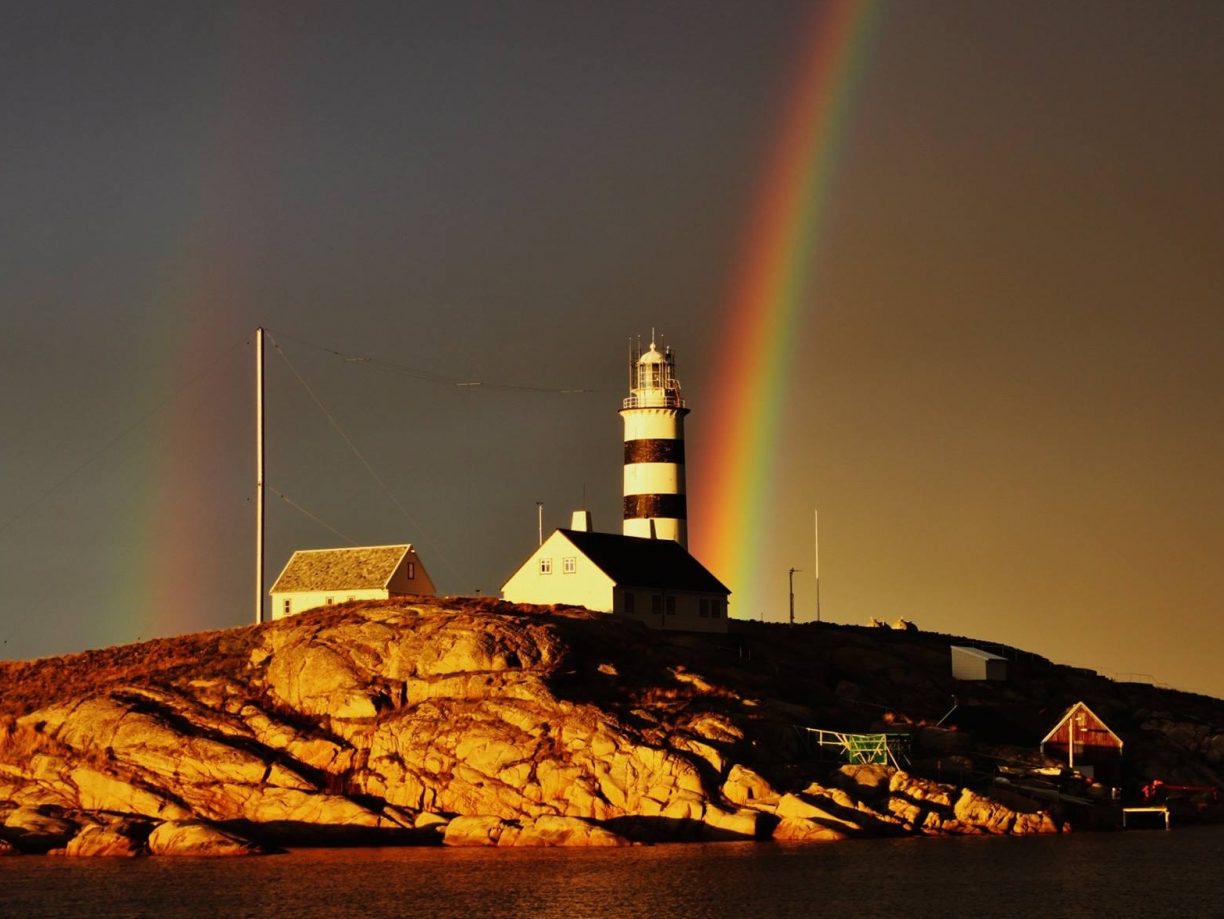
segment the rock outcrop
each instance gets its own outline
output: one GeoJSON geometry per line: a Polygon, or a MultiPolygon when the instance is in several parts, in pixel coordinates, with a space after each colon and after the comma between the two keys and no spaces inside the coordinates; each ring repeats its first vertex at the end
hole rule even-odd
{"type": "Polygon", "coordinates": [[[196,820],[164,821],[154,829],[148,839],[148,851],[154,855],[165,855],[222,857],[255,854],[260,848],[239,835],[226,832],[203,821],[196,820]]]}
{"type": "Polygon", "coordinates": [[[755,662],[771,647],[731,636],[664,636],[615,618],[576,610],[541,610],[488,601],[349,603],[272,623],[26,664],[0,664],[0,851],[61,852],[68,855],[243,854],[274,846],[336,843],[608,846],[660,839],[760,839],[822,841],[887,834],[1056,832],[1063,818],[1035,803],[918,777],[887,766],[830,766],[806,743],[803,727],[833,716],[836,697],[892,678],[921,695],[925,678],[884,649],[850,642],[830,652],[823,683],[792,693],[775,660],[767,672],[755,662]]]}
{"type": "Polygon", "coordinates": [[[85,823],[61,851],[63,855],[97,857],[130,857],[144,854],[148,849],[147,841],[151,830],[151,825],[137,821],[118,820],[103,824],[85,823]]]}

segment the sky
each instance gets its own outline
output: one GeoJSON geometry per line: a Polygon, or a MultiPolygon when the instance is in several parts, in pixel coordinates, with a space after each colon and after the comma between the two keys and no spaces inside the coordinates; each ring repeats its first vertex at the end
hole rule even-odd
{"type": "Polygon", "coordinates": [[[1062,662],[1224,697],[1224,422],[1224,118],[1224,7],[1216,2],[729,2],[449,2],[387,3],[0,2],[0,658],[26,658],[247,623],[254,618],[254,328],[267,327],[267,585],[295,548],[413,542],[442,592],[493,594],[535,547],[538,501],[548,530],[585,505],[599,530],[620,530],[622,400],[630,341],[655,329],[673,349],[686,400],[690,546],[732,588],[732,616],[784,621],[793,566],[797,620],[816,617],[814,510],[819,510],[819,613],[830,622],[907,618],[922,628],[1020,646],[1062,662]],[[771,187],[815,219],[815,231],[790,239],[789,266],[801,268],[787,327],[760,349],[743,336],[744,290],[771,187]],[[821,195],[780,182],[778,157],[803,92],[805,68],[851,46],[820,38],[840,14],[859,27],[852,54],[823,86],[838,112],[820,138],[821,195]],[[754,431],[758,463],[719,480],[736,432],[754,431]],[[735,393],[777,422],[756,428],[736,414],[735,393]]]}

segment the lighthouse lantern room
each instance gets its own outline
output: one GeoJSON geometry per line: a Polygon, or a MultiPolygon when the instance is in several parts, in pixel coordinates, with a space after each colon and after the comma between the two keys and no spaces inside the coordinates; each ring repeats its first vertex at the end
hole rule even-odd
{"type": "Polygon", "coordinates": [[[650,348],[643,353],[639,345],[630,352],[630,396],[624,400],[620,413],[624,421],[624,513],[623,534],[630,536],[670,539],[687,548],[687,516],[684,469],[684,416],[688,414],[675,373],[674,356],[669,346],[659,351],[652,336],[650,348]]]}

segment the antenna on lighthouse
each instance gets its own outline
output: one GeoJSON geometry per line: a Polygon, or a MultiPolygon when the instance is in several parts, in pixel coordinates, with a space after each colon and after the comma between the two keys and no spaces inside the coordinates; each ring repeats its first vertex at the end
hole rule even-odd
{"type": "Polygon", "coordinates": [[[255,334],[256,368],[256,474],[255,581],[255,624],[262,624],[264,588],[264,503],[265,451],[264,443],[265,435],[264,410],[264,353],[263,348],[264,328],[258,327],[255,334]]]}

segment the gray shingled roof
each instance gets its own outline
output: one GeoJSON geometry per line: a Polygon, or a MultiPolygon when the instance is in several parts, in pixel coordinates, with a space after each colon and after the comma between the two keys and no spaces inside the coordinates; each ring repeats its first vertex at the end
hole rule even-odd
{"type": "Polygon", "coordinates": [[[653,539],[606,533],[561,529],[561,533],[578,549],[617,584],[632,587],[679,590],[729,594],[730,590],[679,544],[671,539],[653,539]]]}
{"type": "Polygon", "coordinates": [[[306,550],[295,552],[269,592],[314,591],[384,588],[401,560],[411,547],[407,545],[306,550]]]}

